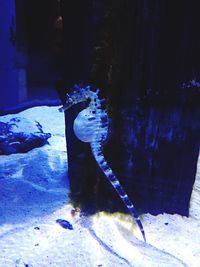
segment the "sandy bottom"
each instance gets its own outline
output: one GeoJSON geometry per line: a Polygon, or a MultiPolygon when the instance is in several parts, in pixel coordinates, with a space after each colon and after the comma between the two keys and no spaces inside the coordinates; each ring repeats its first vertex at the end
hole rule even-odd
{"type": "MultiPolygon", "coordinates": [[[[73,208],[70,204],[68,199],[69,187],[65,179],[67,171],[67,159],[65,145],[63,114],[57,112],[58,107],[34,107],[16,115],[34,120],[36,116],[38,121],[43,125],[44,131],[52,133],[49,144],[31,151],[25,154],[12,155],[0,157],[0,177],[1,183],[0,202],[0,267],[89,267],[124,267],[128,266],[145,267],[185,266],[196,267],[200,265],[200,159],[198,163],[198,170],[191,201],[190,214],[189,218],[178,215],[163,214],[156,217],[146,213],[142,217],[147,239],[146,245],[142,240],[140,233],[129,215],[124,215],[119,213],[109,214],[103,212],[89,217],[80,216],[79,212],[72,213],[73,208]],[[73,230],[62,228],[55,220],[64,219],[71,223],[73,230]],[[29,166],[30,172],[26,171],[29,166]],[[37,161],[37,164],[32,163],[37,161]]],[[[1,119],[8,118],[9,115],[0,118],[1,119]]]]}

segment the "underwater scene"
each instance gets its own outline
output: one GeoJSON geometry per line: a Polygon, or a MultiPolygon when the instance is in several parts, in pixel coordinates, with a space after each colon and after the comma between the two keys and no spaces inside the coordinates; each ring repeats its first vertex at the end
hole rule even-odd
{"type": "MultiPolygon", "coordinates": [[[[112,213],[103,211],[89,216],[83,214],[71,204],[69,197],[70,187],[66,178],[67,168],[67,156],[65,140],[65,130],[64,115],[58,111],[58,107],[41,106],[28,109],[14,115],[6,115],[1,117],[1,123],[10,124],[10,122],[15,125],[16,134],[22,132],[31,138],[34,134],[41,138],[40,133],[49,133],[48,140],[44,145],[32,149],[25,153],[16,153],[0,156],[0,173],[1,181],[0,196],[1,200],[0,211],[0,245],[1,249],[0,266],[34,266],[76,267],[83,266],[94,267],[103,266],[198,266],[200,241],[199,231],[200,209],[200,159],[198,163],[197,173],[190,203],[190,217],[175,214],[171,215],[166,213],[155,216],[148,213],[142,214],[140,218],[145,231],[146,239],[145,243],[138,227],[130,215],[119,212],[112,213]]],[[[16,149],[18,141],[12,142],[8,145],[16,149]]],[[[1,138],[3,136],[1,127],[1,138]]]]}
{"type": "Polygon", "coordinates": [[[198,267],[200,259],[200,62],[199,11],[200,5],[196,2],[190,3],[186,0],[176,2],[139,0],[0,0],[0,221],[0,267],[169,267],[173,266],[198,267]]]}

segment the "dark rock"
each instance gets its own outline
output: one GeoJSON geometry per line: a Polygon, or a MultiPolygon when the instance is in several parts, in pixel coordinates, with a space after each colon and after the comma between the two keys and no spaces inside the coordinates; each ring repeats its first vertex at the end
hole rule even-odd
{"type": "MultiPolygon", "coordinates": [[[[112,134],[104,149],[105,156],[117,176],[135,205],[138,212],[149,212],[153,214],[168,213],[177,213],[188,216],[189,212],[190,197],[195,177],[200,144],[199,104],[200,96],[200,63],[198,59],[200,54],[198,34],[199,17],[197,4],[190,5],[188,1],[182,1],[182,12],[178,3],[174,4],[172,9],[171,3],[167,1],[111,0],[107,1],[94,1],[92,16],[87,16],[84,11],[74,25],[67,22],[77,13],[75,7],[66,3],[62,8],[64,25],[67,25],[64,32],[66,55],[69,57],[65,60],[67,69],[65,92],[68,86],[83,80],[100,88],[103,96],[107,101],[107,109],[112,121],[112,134]],[[88,52],[88,36],[91,42],[94,37],[93,57],[90,78],[86,76],[85,66],[91,64],[89,55],[85,64],[83,56],[88,52]],[[77,40],[80,32],[84,32],[84,23],[88,18],[92,20],[90,25],[94,25],[94,32],[88,30],[81,41],[77,40]],[[72,68],[76,58],[84,64],[72,68]]],[[[101,210],[118,211],[123,210],[123,205],[99,169],[91,154],[90,146],[76,139],[73,132],[73,122],[79,112],[85,107],[79,104],[65,114],[67,125],[66,129],[69,175],[72,202],[83,210],[101,210]]],[[[84,4],[85,11],[87,0],[84,4]]]]}
{"type": "Polygon", "coordinates": [[[10,120],[6,120],[5,121],[3,117],[0,123],[0,155],[7,155],[15,153],[25,153],[29,151],[34,148],[43,146],[51,136],[51,134],[49,133],[44,133],[42,129],[42,127],[40,123],[36,121],[33,123],[24,118],[18,118],[16,117],[10,120]]]}

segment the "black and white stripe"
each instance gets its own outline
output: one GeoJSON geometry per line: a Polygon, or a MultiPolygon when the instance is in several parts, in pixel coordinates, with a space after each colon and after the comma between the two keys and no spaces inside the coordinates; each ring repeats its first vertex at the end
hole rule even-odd
{"type": "Polygon", "coordinates": [[[96,161],[103,172],[116,191],[119,196],[124,203],[128,210],[131,216],[133,217],[137,224],[139,228],[145,242],[146,242],[146,239],[144,229],[140,219],[135,209],[133,204],[123,188],[119,181],[116,177],[112,170],[105,159],[101,149],[101,145],[96,143],[97,142],[94,142],[90,144],[92,151],[96,161]]]}
{"type": "Polygon", "coordinates": [[[68,109],[72,106],[78,103],[90,100],[89,107],[86,109],[80,112],[74,122],[74,131],[76,135],[81,141],[90,143],[91,149],[95,159],[97,163],[121,199],[123,201],[129,212],[136,222],[140,230],[144,240],[146,243],[146,239],[144,229],[140,219],[139,218],[133,204],[124,190],[122,186],[105,159],[102,150],[102,145],[106,139],[108,135],[109,127],[109,119],[106,110],[102,109],[102,100],[100,100],[98,96],[99,90],[95,92],[91,90],[89,86],[81,87],[77,85],[73,88],[76,90],[67,96],[67,100],[64,106],[58,110],[63,111],[68,109]],[[91,131],[84,132],[80,127],[81,123],[85,128],[89,128],[91,131]]]}

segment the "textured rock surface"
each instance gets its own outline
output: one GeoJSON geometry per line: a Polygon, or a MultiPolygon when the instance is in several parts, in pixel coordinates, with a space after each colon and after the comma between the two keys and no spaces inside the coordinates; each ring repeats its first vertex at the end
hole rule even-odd
{"type": "Polygon", "coordinates": [[[8,155],[14,153],[24,153],[36,147],[39,147],[45,144],[48,138],[50,138],[51,134],[49,133],[44,133],[42,127],[42,125],[37,121],[30,121],[22,117],[18,117],[14,116],[12,119],[8,120],[6,116],[2,116],[1,118],[0,116],[0,155],[8,155]]]}

